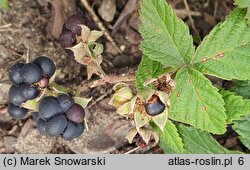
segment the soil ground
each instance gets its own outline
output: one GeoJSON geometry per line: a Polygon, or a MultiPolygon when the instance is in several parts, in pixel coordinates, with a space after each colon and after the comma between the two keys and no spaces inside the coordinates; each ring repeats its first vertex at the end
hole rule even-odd
{"type": "MultiPolygon", "coordinates": [[[[72,14],[78,13],[84,17],[92,28],[98,29],[98,25],[92,18],[80,1],[59,0],[26,0],[18,1],[10,0],[10,9],[7,13],[0,10],[0,153],[123,153],[128,152],[137,146],[133,144],[129,144],[124,140],[124,136],[131,125],[131,123],[117,115],[112,107],[106,105],[112,93],[112,85],[107,84],[90,89],[82,91],[81,96],[88,97],[93,96],[93,101],[87,111],[90,130],[78,139],[70,142],[66,142],[60,139],[55,139],[40,136],[35,129],[35,127],[30,115],[25,119],[21,121],[15,121],[9,117],[6,109],[7,103],[7,95],[10,84],[8,77],[8,71],[11,65],[17,62],[31,61],[38,56],[43,55],[48,56],[54,60],[57,66],[58,74],[56,81],[59,84],[75,88],[99,78],[93,75],[91,80],[87,80],[86,68],[78,63],[68,55],[58,42],[57,38],[61,25],[60,21],[72,14]]],[[[130,73],[134,73],[141,59],[141,52],[139,48],[141,37],[138,31],[140,23],[138,9],[138,4],[139,0],[104,0],[109,9],[115,9],[109,11],[101,10],[102,1],[96,0],[90,0],[90,4],[99,19],[114,40],[116,46],[122,50],[122,54],[117,52],[112,44],[106,37],[102,37],[99,41],[104,44],[105,49],[103,55],[104,60],[102,67],[107,74],[118,75],[130,73]]],[[[182,0],[169,0],[169,2],[181,18],[186,22],[194,36],[202,38],[209,33],[212,28],[219,22],[234,8],[232,0],[187,0],[194,22],[194,26],[187,14],[186,8],[182,0]]],[[[229,126],[228,131],[225,135],[215,137],[221,144],[228,148],[248,152],[239,141],[238,137],[229,126]]],[[[157,146],[149,146],[143,149],[137,150],[133,153],[162,153],[162,150],[157,146]]],[[[211,77],[212,83],[222,87],[223,81],[211,77]]]]}

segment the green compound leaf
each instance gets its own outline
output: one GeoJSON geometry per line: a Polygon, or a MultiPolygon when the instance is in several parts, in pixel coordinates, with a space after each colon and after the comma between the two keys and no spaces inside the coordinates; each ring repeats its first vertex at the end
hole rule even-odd
{"type": "Polygon", "coordinates": [[[197,129],[193,127],[183,126],[185,125],[179,125],[177,128],[182,139],[184,144],[184,147],[186,151],[186,153],[191,154],[218,154],[237,153],[241,153],[239,152],[230,151],[222,146],[208,133],[204,131],[197,129]]]}
{"type": "Polygon", "coordinates": [[[210,81],[206,78],[198,71],[193,68],[189,67],[190,68],[181,68],[177,73],[175,81],[176,81],[176,88],[170,97],[170,101],[169,118],[178,121],[186,123],[192,125],[197,128],[216,134],[223,134],[226,130],[225,126],[226,124],[226,117],[224,105],[224,102],[221,95],[218,93],[218,89],[213,86],[210,81]]]}
{"type": "Polygon", "coordinates": [[[197,49],[195,53],[194,58],[192,62],[197,69],[203,73],[218,77],[224,79],[229,80],[233,79],[244,80],[250,79],[250,52],[250,28],[248,27],[246,19],[244,19],[245,11],[241,9],[236,9],[229,15],[223,23],[217,25],[211,32],[208,36],[206,36],[201,45],[197,49]]]}
{"type": "Polygon", "coordinates": [[[226,113],[227,117],[227,123],[232,123],[233,120],[237,120],[241,118],[240,117],[249,113],[250,111],[250,100],[245,100],[240,96],[235,95],[235,93],[228,91],[224,90],[220,90],[220,94],[221,94],[224,100],[225,104],[226,113]]]}
{"type": "Polygon", "coordinates": [[[153,127],[157,132],[159,136],[160,144],[159,142],[160,147],[164,150],[164,153],[172,153],[170,154],[179,153],[184,153],[184,149],[182,140],[179,135],[178,131],[175,125],[169,120],[168,120],[164,128],[164,131],[162,131],[155,125],[153,125],[153,127]]]}
{"type": "Polygon", "coordinates": [[[231,90],[230,88],[230,90],[235,92],[239,95],[246,99],[250,99],[250,80],[246,80],[248,81],[235,81],[233,86],[231,90]]]}
{"type": "Polygon", "coordinates": [[[9,9],[9,4],[8,0],[0,0],[0,9],[1,7],[4,11],[8,11],[9,9]]]}
{"type": "Polygon", "coordinates": [[[185,65],[185,63],[189,63],[194,52],[193,41],[191,36],[190,36],[188,27],[186,25],[181,19],[177,18],[172,9],[166,2],[165,0],[143,0],[140,13],[142,23],[141,26],[140,31],[144,40],[141,45],[141,48],[144,54],[148,56],[150,59],[158,61],[165,65],[170,66],[176,66],[185,65]]]}
{"type": "Polygon", "coordinates": [[[242,119],[234,121],[233,129],[240,135],[240,139],[243,144],[249,149],[250,149],[250,115],[248,115],[243,117],[242,118],[242,119]]]}
{"type": "Polygon", "coordinates": [[[154,61],[150,59],[145,55],[143,55],[140,64],[136,73],[136,85],[137,89],[141,90],[144,89],[144,85],[143,85],[145,81],[151,78],[158,77],[162,72],[162,66],[160,62],[154,61]]]}

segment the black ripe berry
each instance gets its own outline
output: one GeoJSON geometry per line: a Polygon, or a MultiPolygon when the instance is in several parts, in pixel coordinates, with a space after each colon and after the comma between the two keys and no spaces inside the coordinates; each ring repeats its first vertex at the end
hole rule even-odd
{"type": "Polygon", "coordinates": [[[39,118],[37,121],[37,125],[36,123],[37,127],[37,128],[40,134],[42,135],[46,135],[47,133],[45,127],[46,122],[42,119],[39,118]]]}
{"type": "Polygon", "coordinates": [[[83,108],[78,104],[75,103],[75,105],[74,103],[68,111],[66,111],[67,118],[72,121],[76,123],[80,123],[83,122],[85,116],[85,112],[83,108]]]}
{"type": "Polygon", "coordinates": [[[32,115],[32,119],[36,122],[38,121],[39,118],[40,120],[39,113],[37,112],[32,112],[31,115],[32,115]]]}
{"type": "Polygon", "coordinates": [[[158,96],[154,95],[150,98],[150,99],[145,105],[145,111],[146,111],[148,115],[154,116],[159,114],[163,112],[165,110],[165,106],[163,102],[160,100],[158,96]]]}
{"type": "Polygon", "coordinates": [[[37,65],[33,63],[27,63],[29,64],[25,64],[21,70],[21,75],[24,79],[24,82],[28,84],[32,84],[38,82],[42,76],[42,72],[41,68],[37,65]]]}
{"type": "Polygon", "coordinates": [[[58,115],[52,118],[47,121],[46,120],[45,127],[46,133],[51,136],[57,136],[61,135],[64,131],[67,125],[67,120],[65,116],[61,114],[59,115],[58,115]]]}
{"type": "Polygon", "coordinates": [[[13,104],[17,106],[19,106],[24,102],[27,100],[23,97],[22,98],[20,87],[18,86],[12,85],[10,89],[9,90],[9,101],[13,104]]]}
{"type": "Polygon", "coordinates": [[[27,109],[17,106],[11,103],[9,103],[7,110],[10,115],[11,116],[16,119],[23,119],[26,115],[28,111],[27,109]]]}
{"type": "Polygon", "coordinates": [[[74,103],[74,101],[72,97],[66,94],[60,94],[57,98],[58,101],[61,108],[63,112],[66,112],[74,103]]]}
{"type": "Polygon", "coordinates": [[[21,85],[20,89],[21,95],[24,99],[29,100],[36,99],[34,98],[38,97],[39,93],[39,91],[37,87],[35,86],[24,84],[22,85],[21,85]]]}
{"type": "Polygon", "coordinates": [[[63,32],[62,32],[59,38],[59,42],[64,48],[69,47],[71,47],[75,45],[76,43],[76,36],[70,31],[65,31],[63,32]]]}
{"type": "Polygon", "coordinates": [[[22,76],[21,75],[21,70],[24,65],[23,63],[18,63],[14,65],[10,68],[9,74],[9,78],[12,84],[18,85],[19,84],[23,83],[24,80],[22,76]]]}
{"type": "Polygon", "coordinates": [[[46,120],[60,113],[62,113],[62,111],[59,105],[59,102],[58,102],[56,97],[51,96],[47,96],[43,98],[40,102],[38,108],[39,113],[41,118],[45,120],[46,120]]]}
{"type": "Polygon", "coordinates": [[[54,63],[50,58],[43,56],[41,56],[37,58],[32,62],[34,63],[40,67],[42,71],[43,75],[44,75],[50,78],[51,77],[52,77],[55,72],[56,68],[54,63]]]}
{"type": "Polygon", "coordinates": [[[66,29],[70,30],[73,34],[78,35],[82,34],[81,33],[81,27],[78,25],[83,24],[85,25],[86,23],[84,19],[79,15],[75,14],[76,15],[72,15],[66,20],[65,25],[66,29]]]}
{"type": "Polygon", "coordinates": [[[84,130],[84,126],[83,123],[76,123],[69,120],[68,121],[67,126],[62,136],[65,140],[73,140],[71,139],[79,137],[82,134],[84,130]]]}

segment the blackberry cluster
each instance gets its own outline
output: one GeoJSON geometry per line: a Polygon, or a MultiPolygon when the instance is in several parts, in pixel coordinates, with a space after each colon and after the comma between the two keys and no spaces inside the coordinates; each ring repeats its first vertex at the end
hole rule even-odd
{"type": "Polygon", "coordinates": [[[8,95],[9,100],[8,111],[10,115],[14,118],[19,119],[23,119],[26,115],[28,111],[26,108],[21,107],[21,104],[27,101],[27,100],[31,100],[34,99],[39,96],[40,92],[43,88],[46,88],[49,82],[49,80],[53,75],[55,72],[55,65],[53,61],[49,58],[47,57],[41,56],[37,58],[33,61],[33,62],[25,64],[26,63],[18,63],[12,66],[9,73],[9,80],[11,81],[12,85],[10,89],[9,90],[9,97],[8,95]]]}
{"type": "Polygon", "coordinates": [[[42,99],[39,104],[38,108],[38,112],[33,112],[32,115],[35,122],[36,122],[38,131],[43,135],[56,136],[61,136],[66,140],[71,140],[78,137],[82,134],[84,130],[84,126],[83,121],[85,116],[85,112],[84,110],[79,104],[75,103],[72,97],[66,94],[62,94],[57,97],[51,96],[47,96],[42,99]]]}
{"type": "Polygon", "coordinates": [[[77,44],[77,37],[81,35],[81,27],[78,25],[85,25],[86,23],[86,22],[80,15],[76,14],[74,15],[70,15],[72,16],[68,17],[66,21],[62,27],[62,31],[60,36],[59,39],[59,43],[65,48],[71,47],[77,44]]]}

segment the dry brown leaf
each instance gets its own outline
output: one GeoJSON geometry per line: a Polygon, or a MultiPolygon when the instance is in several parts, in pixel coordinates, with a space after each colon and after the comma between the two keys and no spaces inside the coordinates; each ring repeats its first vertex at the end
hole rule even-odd
{"type": "Polygon", "coordinates": [[[99,14],[102,18],[104,20],[107,22],[111,22],[114,18],[114,16],[116,12],[116,4],[115,0],[102,0],[102,2],[99,8],[98,7],[98,12],[99,14]]]}

